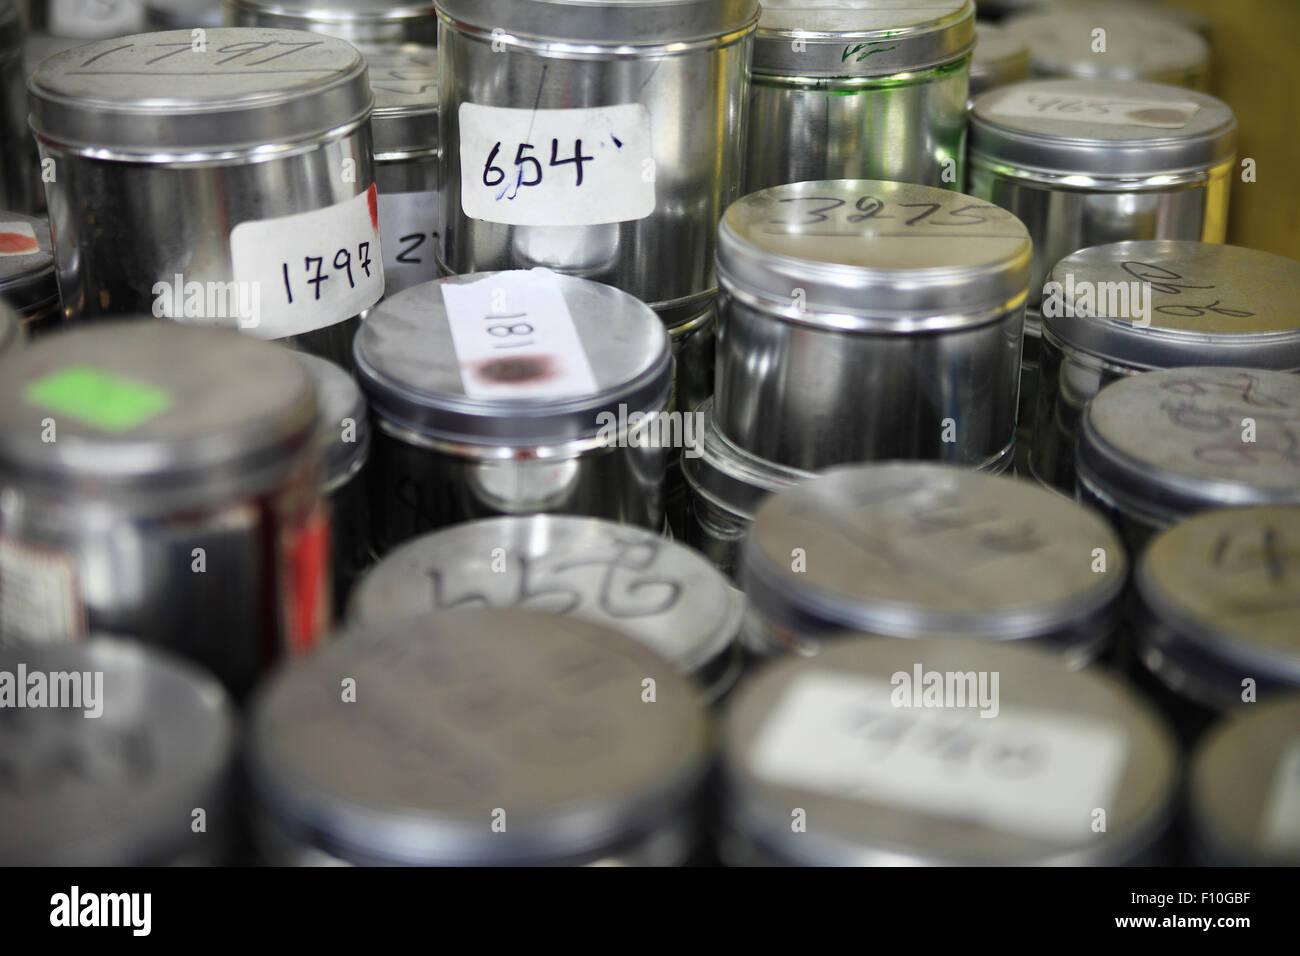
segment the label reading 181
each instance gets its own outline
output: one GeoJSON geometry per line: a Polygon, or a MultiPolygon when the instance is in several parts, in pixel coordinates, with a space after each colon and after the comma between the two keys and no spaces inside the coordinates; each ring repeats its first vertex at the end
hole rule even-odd
{"type": "Polygon", "coordinates": [[[539,226],[592,225],[643,219],[655,209],[655,179],[648,110],[640,104],[568,109],[515,109],[464,103],[459,108],[462,210],[470,218],[506,224],[539,226]]]}

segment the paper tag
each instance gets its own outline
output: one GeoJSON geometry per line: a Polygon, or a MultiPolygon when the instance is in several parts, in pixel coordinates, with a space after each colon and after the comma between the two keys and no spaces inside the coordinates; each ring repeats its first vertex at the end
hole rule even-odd
{"type": "Polygon", "coordinates": [[[0,222],[0,257],[19,256],[25,256],[40,253],[40,246],[33,228],[28,222],[0,222]]]}
{"type": "Polygon", "coordinates": [[[459,108],[462,209],[468,217],[499,223],[546,226],[604,224],[645,218],[655,210],[655,179],[648,110],[640,104],[568,109],[515,109],[464,103],[459,108]]]}
{"type": "Polygon", "coordinates": [[[1262,842],[1271,849],[1276,851],[1300,849],[1300,741],[1291,745],[1279,762],[1262,829],[1262,842]]]}
{"type": "Polygon", "coordinates": [[[85,636],[85,618],[77,587],[75,568],[70,559],[58,553],[23,545],[11,539],[0,538],[0,636],[32,641],[56,641],[85,636]]]}
{"type": "Polygon", "coordinates": [[[974,823],[999,830],[1056,840],[1091,837],[1094,809],[1110,810],[1127,750],[1122,733],[1106,723],[1042,711],[1001,707],[993,719],[938,708],[898,707],[891,702],[892,685],[859,677],[817,672],[802,675],[787,691],[758,733],[749,758],[753,773],[775,784],[813,790],[840,797],[882,802],[917,812],[974,823]]]}
{"type": "Polygon", "coordinates": [[[442,292],[465,394],[474,398],[548,398],[594,393],[597,387],[590,364],[562,294],[556,273],[541,268],[524,271],[502,272],[471,283],[442,283],[442,292]]]}
{"type": "Polygon", "coordinates": [[[438,193],[434,191],[379,194],[379,213],[385,280],[385,294],[389,296],[408,287],[438,278],[435,251],[438,235],[438,193]]]}
{"type": "Polygon", "coordinates": [[[239,317],[239,327],[258,338],[275,339],[309,332],[348,319],[375,304],[384,294],[384,281],[376,189],[373,183],[365,193],[323,209],[272,219],[242,222],[233,229],[230,241],[233,276],[237,284],[247,283],[254,295],[239,301],[256,301],[252,315],[239,317]]]}
{"type": "Polygon", "coordinates": [[[54,36],[90,39],[123,36],[140,32],[144,28],[143,7],[142,0],[50,0],[47,14],[49,33],[54,36]]]}
{"type": "Polygon", "coordinates": [[[1016,88],[1005,92],[989,110],[991,116],[1045,118],[1108,125],[1121,125],[1173,129],[1183,128],[1200,107],[1195,102],[1151,100],[1118,96],[1085,96],[1048,93],[1030,88],[1016,88]]]}

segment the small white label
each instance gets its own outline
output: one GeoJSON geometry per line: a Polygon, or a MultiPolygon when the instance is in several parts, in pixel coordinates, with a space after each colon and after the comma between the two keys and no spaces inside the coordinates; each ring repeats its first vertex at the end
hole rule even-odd
{"type": "Polygon", "coordinates": [[[375,187],[343,202],[325,208],[279,218],[241,223],[232,230],[230,243],[234,280],[253,284],[259,290],[260,312],[257,322],[240,326],[259,338],[272,339],[301,334],[346,320],[375,304],[384,294],[384,278],[375,187]]]}
{"type": "Polygon", "coordinates": [[[438,234],[438,193],[434,191],[379,194],[379,212],[385,280],[385,294],[390,296],[408,287],[438,278],[435,251],[438,234]]]}
{"type": "Polygon", "coordinates": [[[640,104],[568,109],[515,109],[464,103],[459,108],[462,209],[468,217],[498,223],[545,226],[601,224],[643,219],[655,209],[655,179],[648,109],[640,104]]]}
{"type": "Polygon", "coordinates": [[[85,631],[84,617],[76,585],[76,573],[71,561],[60,554],[20,544],[12,539],[0,539],[0,635],[31,641],[54,641],[83,636],[85,631]]]}
{"type": "Polygon", "coordinates": [[[40,251],[39,243],[32,226],[25,222],[0,222],[0,257],[25,256],[36,254],[40,251]]]}
{"type": "Polygon", "coordinates": [[[47,17],[49,33],[55,36],[90,39],[123,36],[139,32],[144,26],[142,0],[50,0],[47,17]]]}
{"type": "Polygon", "coordinates": [[[596,387],[593,372],[562,294],[556,274],[543,268],[499,273],[471,283],[442,283],[442,292],[465,394],[475,398],[548,398],[595,393],[596,387]]]}
{"type": "Polygon", "coordinates": [[[1279,762],[1266,816],[1263,824],[1262,842],[1274,851],[1287,851],[1300,850],[1300,741],[1289,747],[1279,762]]]}
{"type": "Polygon", "coordinates": [[[1048,93],[1032,89],[1016,88],[1005,92],[990,110],[990,115],[1010,117],[1040,117],[1077,122],[1175,129],[1183,128],[1199,108],[1195,102],[1150,100],[1117,96],[1084,96],[1048,93]]]}
{"type": "Polygon", "coordinates": [[[757,735],[749,758],[753,773],[776,784],[814,790],[841,797],[877,801],[945,818],[967,821],[1003,831],[1061,840],[1091,837],[1094,808],[1110,809],[1126,754],[1125,738],[1113,725],[1049,712],[1002,706],[996,718],[984,721],[978,712],[899,707],[891,702],[892,686],[882,681],[815,671],[801,676],[786,692],[757,735]]]}

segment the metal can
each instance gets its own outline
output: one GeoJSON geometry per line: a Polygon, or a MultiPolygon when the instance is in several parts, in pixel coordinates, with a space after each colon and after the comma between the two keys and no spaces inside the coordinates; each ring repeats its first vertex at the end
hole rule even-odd
{"type": "Polygon", "coordinates": [[[36,217],[0,210],[0,300],[16,311],[28,333],[35,335],[56,329],[62,322],[61,304],[54,266],[54,258],[48,222],[44,217],[36,217]]]}
{"type": "Polygon", "coordinates": [[[939,464],[890,463],[830,469],[762,503],[742,550],[742,585],[754,614],[745,636],[758,653],[792,651],[810,656],[845,629],[898,639],[958,635],[972,642],[1033,644],[1054,650],[1073,668],[1094,660],[1111,640],[1129,567],[1122,544],[1106,522],[1086,508],[1025,481],[939,464]]]}
{"type": "Polygon", "coordinates": [[[25,213],[37,212],[36,187],[39,181],[36,170],[36,152],[26,123],[27,109],[24,61],[24,34],[20,9],[13,0],[0,0],[0,208],[25,213]]]}
{"type": "Polygon", "coordinates": [[[969,0],[941,0],[920,5],[874,0],[841,0],[813,5],[801,0],[775,0],[763,3],[754,47],[745,184],[745,193],[784,184],[835,179],[867,179],[919,183],[937,187],[961,188],[968,76],[974,39],[975,5],[969,0]]]}
{"type": "Polygon", "coordinates": [[[222,0],[144,0],[143,12],[145,29],[159,31],[200,28],[209,29],[223,26],[222,0]]]}
{"type": "Polygon", "coordinates": [[[414,617],[332,642],[299,666],[287,669],[259,694],[251,709],[248,758],[260,847],[270,862],[286,864],[527,865],[676,865],[687,860],[695,848],[701,792],[711,756],[704,708],[693,683],[678,674],[676,667],[629,637],[589,621],[514,607],[414,617]]]}
{"type": "Polygon", "coordinates": [[[1271,704],[1262,704],[1218,725],[1198,749],[1191,764],[1188,799],[1194,852],[1199,863],[1231,866],[1300,865],[1300,697],[1271,704]]]}
{"type": "Polygon", "coordinates": [[[1122,682],[1097,670],[1067,672],[1056,659],[1031,650],[940,639],[911,641],[847,638],[813,659],[787,659],[766,668],[744,683],[728,702],[722,728],[720,858],[737,865],[1114,865],[1157,862],[1177,803],[1180,766],[1172,737],[1157,714],[1122,682]]]}
{"type": "Polygon", "coordinates": [[[858,180],[838,180],[778,186],[747,196],[728,209],[719,228],[718,269],[720,285],[714,415],[717,429],[739,448],[768,461],[810,471],[837,463],[885,459],[940,459],[992,470],[1005,468],[1013,454],[1023,312],[1030,272],[1031,242],[1025,226],[1006,210],[961,194],[926,186],[858,180]]]}
{"type": "Polygon", "coordinates": [[[328,520],[320,501],[315,398],[310,379],[291,353],[233,332],[147,321],[112,323],[46,337],[0,359],[0,630],[23,640],[73,640],[94,632],[121,634],[164,646],[209,666],[237,696],[275,659],[310,648],[326,623],[329,581],[328,520]]]}
{"type": "Polygon", "coordinates": [[[1002,27],[1030,47],[1030,74],[1035,77],[1072,78],[1088,80],[1147,81],[1207,91],[1209,84],[1210,49],[1208,43],[1193,30],[1180,26],[1168,16],[1152,16],[1132,5],[1101,4],[1028,13],[1005,21],[1002,27]]]}
{"type": "Polygon", "coordinates": [[[226,862],[235,843],[231,777],[236,735],[233,707],[221,687],[206,674],[166,653],[134,642],[98,637],[81,644],[0,646],[0,676],[11,688],[0,714],[0,765],[4,771],[0,794],[0,866],[135,866],[208,865],[226,862]],[[38,681],[47,689],[39,704],[28,702],[38,681]]]}
{"type": "Polygon", "coordinates": [[[1119,378],[1157,368],[1226,365],[1300,372],[1300,261],[1269,253],[1233,246],[1190,241],[1150,240],[1116,243],[1084,250],[1062,259],[1049,274],[1050,293],[1043,303],[1043,333],[1030,470],[1039,481],[1073,493],[1075,445],[1082,406],[1105,385],[1119,378]]]}
{"type": "Polygon", "coordinates": [[[267,27],[314,32],[361,44],[412,43],[431,46],[436,45],[437,35],[434,6],[429,0],[322,0],[224,0],[227,23],[232,26],[267,27]]]}
{"type": "Polygon", "coordinates": [[[1029,57],[1028,47],[1021,39],[994,24],[981,21],[976,24],[976,45],[971,59],[969,82],[969,97],[972,101],[975,96],[994,88],[1021,81],[1028,77],[1029,57]]]}
{"type": "Polygon", "coordinates": [[[658,530],[663,526],[662,485],[669,448],[674,446],[668,409],[674,372],[669,337],[654,312],[633,297],[608,286],[539,269],[448,278],[413,287],[385,301],[369,315],[356,338],[355,357],[360,383],[368,397],[376,423],[371,469],[371,513],[375,547],[380,557],[402,540],[463,520],[501,514],[566,513],[608,518],[658,530]]]}
{"type": "Polygon", "coordinates": [[[1192,367],[1150,371],[1122,378],[1102,388],[1083,408],[1076,454],[1076,496],[1101,510],[1115,525],[1133,554],[1139,553],[1153,534],[1199,511],[1218,507],[1300,504],[1300,377],[1282,372],[1232,367],[1192,367]]]}
{"type": "Polygon", "coordinates": [[[55,175],[46,188],[59,282],[68,321],[141,313],[192,323],[235,325],[258,337],[283,340],[346,365],[357,315],[382,296],[383,282],[368,118],[371,104],[365,61],[356,49],[340,40],[280,30],[219,28],[208,31],[201,51],[188,31],[152,33],[92,43],[43,60],[31,81],[32,121],[43,159],[54,160],[55,175]],[[159,116],[159,83],[168,89],[166,112],[159,116]]]}
{"type": "Polygon", "coordinates": [[[351,626],[367,630],[394,620],[443,611],[489,607],[524,607],[576,616],[627,634],[678,665],[679,670],[700,682],[709,701],[718,700],[739,677],[740,657],[737,641],[744,600],[699,554],[649,531],[592,518],[536,515],[485,519],[461,524],[408,542],[388,554],[356,587],[347,615],[351,626]]]}
{"type": "Polygon", "coordinates": [[[654,4],[599,0],[579,4],[552,0],[438,0],[440,31],[440,142],[459,146],[442,150],[440,183],[443,191],[440,267],[446,275],[541,266],[615,286],[650,304],[670,327],[703,311],[715,293],[714,254],[717,221],[727,205],[740,195],[749,61],[758,0],[671,0],[654,4]]]}

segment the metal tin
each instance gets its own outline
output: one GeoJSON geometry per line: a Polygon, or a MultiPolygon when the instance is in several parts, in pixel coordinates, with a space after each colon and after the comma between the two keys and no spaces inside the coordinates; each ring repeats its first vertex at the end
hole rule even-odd
{"type": "Polygon", "coordinates": [[[718,429],[737,447],[772,462],[811,471],[836,463],[882,459],[942,459],[990,469],[1005,467],[1013,451],[1023,309],[1029,277],[1031,245],[1025,226],[1002,209],[964,195],[926,186],[853,179],[774,187],[748,196],[729,207],[719,228],[718,270],[721,286],[714,413],[718,429]]]}
{"type": "Polygon", "coordinates": [[[667,0],[653,4],[617,0],[438,0],[440,31],[440,142],[459,146],[442,150],[440,169],[443,221],[439,260],[445,275],[540,266],[613,285],[650,304],[670,326],[702,311],[715,293],[714,254],[717,222],[726,206],[741,194],[749,58],[758,10],[757,0],[667,0]]]}
{"type": "Polygon", "coordinates": [[[675,362],[674,407],[684,412],[696,409],[713,394],[716,353],[716,306],[711,302],[705,310],[667,329],[675,362]]]}
{"type": "Polygon", "coordinates": [[[1300,377],[1282,372],[1231,367],[1193,367],[1151,371],[1123,378],[1104,387],[1083,407],[1076,453],[1076,496],[1102,510],[1114,523],[1132,552],[1137,554],[1153,534],[1201,510],[1228,506],[1300,504],[1300,377]]]}
{"type": "Polygon", "coordinates": [[[330,643],[300,666],[288,669],[261,692],[251,711],[248,762],[263,851],[273,863],[436,865],[674,865],[685,861],[693,850],[698,804],[710,756],[705,713],[693,683],[636,641],[590,621],[533,611],[498,608],[416,617],[330,643]],[[357,692],[352,700],[339,690],[351,681],[357,692]]]}
{"type": "Polygon", "coordinates": [[[695,552],[645,530],[591,518],[537,515],[488,519],[466,523],[410,541],[388,554],[359,584],[349,606],[349,623],[362,629],[421,614],[480,607],[524,607],[576,616],[625,633],[663,656],[701,683],[709,700],[719,699],[738,678],[740,661],[737,639],[744,603],[723,577],[695,552]]]}
{"type": "Polygon", "coordinates": [[[210,676],[169,655],[133,642],[98,637],[82,645],[18,645],[0,648],[0,672],[8,675],[20,697],[29,698],[29,687],[19,683],[19,674],[44,676],[48,685],[47,705],[26,710],[10,698],[0,716],[0,764],[4,769],[4,786],[0,786],[0,866],[150,866],[219,864],[226,861],[234,839],[230,778],[235,748],[235,722],[229,698],[210,676]],[[58,687],[69,695],[59,702],[82,706],[51,707],[57,687],[50,675],[60,675],[58,687]]]}
{"type": "Polygon", "coordinates": [[[121,322],[51,335],[0,359],[0,630],[30,640],[68,640],[96,632],[124,634],[167,647],[207,665],[238,695],[275,659],[310,648],[326,622],[329,572],[328,527],[319,492],[315,394],[310,379],[291,353],[225,330],[187,328],[161,322],[121,322]]]}
{"type": "Polygon", "coordinates": [[[1028,48],[1024,41],[998,26],[981,21],[976,24],[976,45],[971,59],[969,82],[969,98],[973,100],[975,96],[994,88],[1023,80],[1028,77],[1029,59],[1028,48]]]}
{"type": "Polygon", "coordinates": [[[434,4],[428,0],[289,0],[224,0],[227,23],[232,26],[267,27],[315,32],[361,44],[413,43],[431,46],[436,45],[437,35],[434,4]]]}
{"type": "Polygon", "coordinates": [[[753,54],[745,193],[788,183],[845,178],[912,182],[957,189],[961,181],[968,75],[974,38],[975,5],[969,0],[942,0],[919,5],[876,0],[840,0],[812,5],[798,0],[763,2],[753,54]]]}
{"type": "Polygon", "coordinates": [[[831,469],[762,503],[742,551],[742,584],[760,626],[746,631],[760,653],[783,651],[813,654],[835,633],[846,629],[899,638],[958,635],[972,641],[1029,643],[1051,649],[1076,668],[1090,662],[1107,646],[1116,622],[1129,564],[1120,541],[1106,523],[1087,509],[1025,481],[939,464],[890,463],[831,469]]]}
{"type": "Polygon", "coordinates": [[[31,213],[38,209],[35,186],[38,182],[35,150],[26,123],[27,103],[23,57],[24,33],[19,5],[13,0],[0,0],[0,209],[31,213]]]}
{"type": "Polygon", "coordinates": [[[653,441],[672,390],[673,361],[668,334],[650,309],[627,294],[598,283],[538,270],[453,277],[416,286],[382,302],[369,316],[356,337],[355,358],[360,382],[377,421],[372,460],[371,514],[375,548],[380,555],[403,540],[461,520],[498,514],[567,513],[619,520],[657,530],[663,526],[661,488],[669,448],[653,441]],[[544,334],[571,322],[572,352],[493,359],[481,374],[470,355],[458,355],[444,289],[487,282],[540,282],[561,301],[539,307],[524,291],[502,294],[503,311],[516,314],[544,334]],[[560,394],[536,391],[555,371],[584,363],[591,369],[591,389],[560,394]],[[467,376],[491,397],[475,397],[467,392],[467,376]]]}
{"type": "Polygon", "coordinates": [[[210,29],[223,26],[222,0],[144,0],[144,20],[146,29],[159,31],[200,28],[210,29]]]}
{"type": "Polygon", "coordinates": [[[61,324],[62,316],[58,285],[55,274],[53,250],[48,222],[44,217],[27,216],[19,213],[0,210],[0,248],[5,252],[0,257],[0,299],[17,312],[29,334],[39,334],[53,330],[61,324]]]}
{"type": "Polygon", "coordinates": [[[1178,793],[1179,761],[1171,736],[1155,712],[1121,682],[1096,670],[1069,673],[1055,658],[1028,650],[950,640],[899,641],[848,638],[811,660],[787,659],[768,667],[746,681],[728,703],[722,730],[721,784],[724,825],[718,848],[724,862],[754,865],[1116,865],[1157,861],[1178,793]],[[927,704],[915,679],[931,676],[967,680],[971,690],[992,689],[978,706],[959,697],[927,704]]]}
{"type": "Polygon", "coordinates": [[[1191,766],[1188,803],[1198,861],[1212,865],[1258,866],[1267,865],[1300,865],[1300,697],[1268,705],[1261,704],[1218,726],[1196,753],[1191,766]]]}
{"type": "Polygon", "coordinates": [[[326,37],[306,41],[298,31],[220,28],[207,31],[205,52],[194,52],[190,31],[152,33],[93,43],[47,58],[31,78],[32,124],[44,159],[54,159],[57,176],[46,189],[60,286],[68,320],[148,312],[182,322],[236,325],[261,338],[278,338],[346,365],[357,314],[377,301],[384,288],[371,172],[370,95],[364,59],[350,44],[326,37]]]}
{"type": "Polygon", "coordinates": [[[1030,467],[1036,479],[1072,493],[1074,486],[1074,450],[1080,413],[1086,401],[1112,380],[1156,368],[1227,365],[1300,372],[1300,262],[1280,255],[1233,246],[1170,240],[1122,242],[1084,250],[1062,260],[1052,270],[1048,281],[1060,285],[1044,317],[1039,384],[1030,467]]]}

